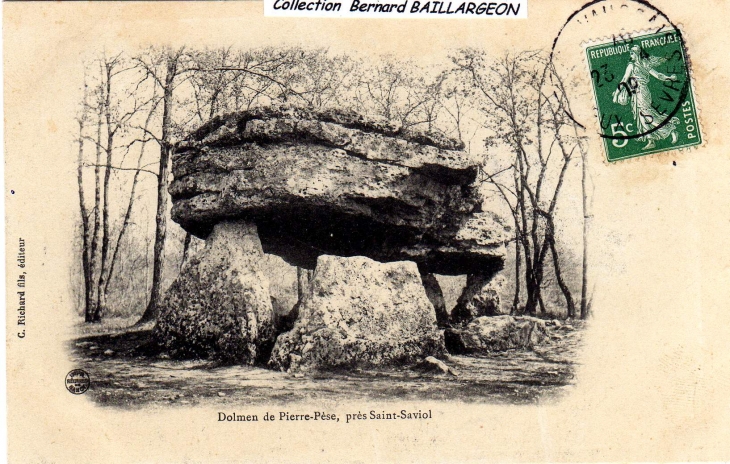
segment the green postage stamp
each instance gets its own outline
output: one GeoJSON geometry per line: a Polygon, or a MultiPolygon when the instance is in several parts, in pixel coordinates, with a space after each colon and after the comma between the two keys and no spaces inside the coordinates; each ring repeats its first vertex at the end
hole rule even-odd
{"type": "Polygon", "coordinates": [[[586,50],[601,131],[608,162],[697,145],[702,142],[686,55],[680,31],[672,30],[634,37],[616,38],[607,43],[588,46],[586,50]]]}

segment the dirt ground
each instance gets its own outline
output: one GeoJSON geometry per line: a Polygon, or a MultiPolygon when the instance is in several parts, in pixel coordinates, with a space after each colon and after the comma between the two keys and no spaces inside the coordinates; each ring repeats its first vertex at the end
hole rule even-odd
{"type": "Polygon", "coordinates": [[[359,370],[352,372],[324,372],[294,375],[258,367],[236,366],[219,366],[205,361],[180,361],[141,355],[135,349],[150,339],[151,325],[127,329],[125,321],[111,321],[90,326],[79,323],[80,336],[68,342],[71,357],[77,367],[88,371],[92,384],[86,394],[101,405],[126,408],[187,406],[200,404],[233,405],[261,404],[270,402],[282,404],[304,401],[337,402],[344,401],[453,400],[465,402],[514,403],[520,404],[554,400],[567,393],[574,383],[574,372],[585,325],[577,320],[556,331],[550,341],[532,350],[514,350],[482,356],[451,356],[444,361],[457,372],[457,376],[414,368],[359,370]]]}

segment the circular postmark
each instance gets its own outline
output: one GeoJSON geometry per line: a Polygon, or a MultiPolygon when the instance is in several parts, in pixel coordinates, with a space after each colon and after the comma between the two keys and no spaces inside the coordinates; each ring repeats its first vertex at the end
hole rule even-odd
{"type": "Polygon", "coordinates": [[[68,391],[73,394],[83,394],[89,389],[90,385],[90,378],[89,374],[85,371],[81,369],[74,369],[69,372],[66,376],[65,380],[65,384],[68,391]]]}
{"type": "Polygon", "coordinates": [[[585,4],[569,16],[554,39],[550,55],[550,61],[566,82],[574,83],[571,89],[574,99],[582,103],[569,115],[579,127],[595,126],[603,142],[608,161],[613,161],[663,151],[701,144],[696,105],[691,85],[690,63],[684,38],[679,28],[663,12],[646,0],[595,0],[585,4]]]}

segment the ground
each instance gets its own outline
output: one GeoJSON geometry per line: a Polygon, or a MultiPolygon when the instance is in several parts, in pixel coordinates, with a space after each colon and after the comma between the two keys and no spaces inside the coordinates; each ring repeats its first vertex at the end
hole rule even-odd
{"type": "Polygon", "coordinates": [[[574,374],[584,326],[580,321],[575,321],[556,331],[550,341],[532,350],[514,350],[482,356],[451,356],[445,359],[446,364],[457,372],[458,376],[413,367],[347,372],[324,372],[308,375],[294,375],[258,367],[220,366],[205,361],[179,361],[141,355],[135,349],[150,339],[151,325],[129,329],[127,320],[110,320],[100,324],[79,324],[80,336],[69,341],[68,345],[75,367],[85,369],[90,375],[92,383],[87,395],[102,405],[125,408],[186,406],[202,404],[235,406],[271,402],[280,404],[314,400],[318,402],[448,400],[489,403],[531,403],[561,398],[574,384],[574,374]]]}

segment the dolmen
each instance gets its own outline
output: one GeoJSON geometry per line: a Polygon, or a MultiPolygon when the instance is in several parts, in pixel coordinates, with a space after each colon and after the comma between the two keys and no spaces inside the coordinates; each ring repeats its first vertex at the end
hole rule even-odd
{"type": "Polygon", "coordinates": [[[450,319],[435,275],[469,275],[469,282],[455,310],[459,321],[498,313],[492,279],[503,266],[506,243],[513,238],[508,221],[495,212],[483,210],[477,180],[479,161],[470,157],[461,144],[437,132],[407,130],[392,122],[341,110],[269,106],[213,118],[176,146],[172,160],[172,219],[189,232],[207,241],[203,250],[187,262],[165,296],[153,335],[156,341],[170,356],[214,359],[241,364],[265,363],[281,370],[298,370],[398,365],[445,353],[444,328],[450,319]],[[297,306],[296,321],[281,334],[277,325],[261,263],[264,253],[278,255],[290,264],[314,271],[309,288],[297,306]]]}

